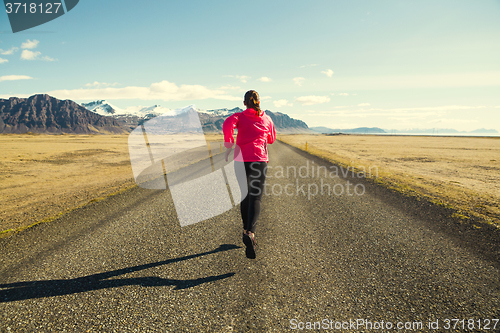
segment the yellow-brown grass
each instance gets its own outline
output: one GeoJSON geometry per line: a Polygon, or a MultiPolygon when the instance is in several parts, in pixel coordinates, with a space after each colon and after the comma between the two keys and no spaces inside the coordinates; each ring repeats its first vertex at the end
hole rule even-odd
{"type": "Polygon", "coordinates": [[[27,226],[50,218],[68,210],[82,205],[92,200],[115,192],[134,184],[127,147],[127,135],[0,135],[0,144],[2,148],[0,155],[0,196],[2,203],[0,214],[0,231],[21,229],[27,226]]]}
{"type": "MultiPolygon", "coordinates": [[[[0,136],[0,200],[2,204],[0,211],[0,238],[38,223],[50,221],[65,213],[88,203],[122,191],[135,185],[128,152],[128,135],[43,135],[31,134],[17,135],[5,134],[0,136]]],[[[222,135],[206,135],[207,141],[223,141],[222,135]]]]}
{"type": "Polygon", "coordinates": [[[466,137],[395,136],[357,135],[280,135],[279,140],[304,150],[306,141],[308,152],[339,164],[364,170],[375,181],[383,185],[397,190],[408,195],[423,196],[437,204],[454,207],[458,211],[455,215],[466,220],[468,216],[477,216],[500,227],[500,138],[466,137]]]}
{"type": "MultiPolygon", "coordinates": [[[[278,139],[302,149],[308,141],[308,152],[346,166],[353,166],[371,172],[375,181],[408,194],[426,196],[437,204],[450,205],[463,212],[462,216],[474,215],[499,225],[500,209],[500,138],[422,137],[351,135],[328,136],[319,135],[281,135],[278,139]]],[[[135,185],[129,159],[128,135],[0,135],[0,198],[2,205],[0,212],[0,232],[8,230],[12,232],[43,221],[50,221],[61,214],[135,185]]],[[[222,135],[208,135],[206,141],[223,141],[222,135]]]]}

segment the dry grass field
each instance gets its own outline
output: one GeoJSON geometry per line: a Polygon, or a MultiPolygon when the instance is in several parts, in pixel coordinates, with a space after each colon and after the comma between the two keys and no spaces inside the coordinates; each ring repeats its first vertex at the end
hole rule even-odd
{"type": "MultiPolygon", "coordinates": [[[[50,220],[75,208],[118,192],[135,185],[128,148],[128,135],[17,135],[5,134],[0,136],[0,198],[2,205],[0,212],[0,237],[5,236],[34,224],[50,220]]],[[[223,141],[222,135],[206,135],[208,141],[223,141]]]]}
{"type": "Polygon", "coordinates": [[[457,215],[465,220],[472,214],[500,227],[500,138],[468,137],[395,136],[359,135],[280,135],[279,140],[304,150],[307,141],[309,152],[345,166],[351,166],[367,172],[371,169],[372,177],[378,183],[395,189],[408,195],[423,196],[440,205],[452,206],[460,211],[457,215]]]}
{"type": "MultiPolygon", "coordinates": [[[[345,166],[353,166],[367,171],[371,168],[375,181],[408,194],[426,196],[436,203],[453,206],[463,212],[461,216],[475,215],[498,225],[500,217],[500,138],[380,136],[360,135],[341,135],[335,136],[313,135],[281,135],[279,139],[304,150],[308,141],[308,151],[345,166]]],[[[128,152],[128,135],[0,135],[0,198],[2,205],[0,212],[0,237],[31,225],[52,219],[68,211],[135,185],[128,152]]],[[[210,135],[206,140],[213,142],[222,141],[222,135],[210,135]]]]}
{"type": "Polygon", "coordinates": [[[98,135],[0,135],[0,144],[2,148],[0,155],[0,195],[2,206],[0,213],[0,231],[17,230],[35,223],[52,218],[68,210],[131,186],[134,184],[129,158],[127,142],[127,135],[110,136],[98,135]]]}

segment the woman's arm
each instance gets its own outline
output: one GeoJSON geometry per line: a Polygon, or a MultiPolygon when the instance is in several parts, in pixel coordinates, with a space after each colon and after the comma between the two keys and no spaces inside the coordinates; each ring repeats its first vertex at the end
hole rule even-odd
{"type": "Polygon", "coordinates": [[[225,147],[229,149],[233,147],[234,143],[234,129],[238,127],[238,118],[237,114],[233,114],[225,120],[223,124],[224,142],[225,147]]]}
{"type": "Polygon", "coordinates": [[[267,141],[270,145],[271,144],[275,141],[276,137],[276,133],[274,124],[271,120],[271,127],[267,137],[267,141]]]}
{"type": "Polygon", "coordinates": [[[224,140],[224,144],[227,150],[226,149],[225,157],[225,161],[228,162],[228,159],[233,147],[234,143],[234,128],[237,128],[238,124],[238,116],[235,114],[233,114],[224,121],[223,126],[224,140]]]}

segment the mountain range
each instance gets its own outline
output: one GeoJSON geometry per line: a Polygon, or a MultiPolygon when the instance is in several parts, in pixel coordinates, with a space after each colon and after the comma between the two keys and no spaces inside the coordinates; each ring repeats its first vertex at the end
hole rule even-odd
{"type": "Polygon", "coordinates": [[[383,129],[376,127],[370,128],[366,127],[362,127],[350,129],[333,129],[326,127],[311,127],[310,129],[315,132],[328,134],[335,133],[342,133],[371,134],[375,134],[386,133],[383,129]]]}
{"type": "MultiPolygon", "coordinates": [[[[173,111],[173,110],[157,105],[146,107],[139,106],[122,109],[115,106],[104,100],[100,100],[80,105],[70,100],[61,100],[45,94],[40,94],[25,98],[12,97],[8,99],[0,99],[0,133],[40,133],[59,134],[63,133],[82,134],[121,134],[129,132],[146,121],[163,114],[173,111]]],[[[204,132],[222,132],[222,124],[227,117],[236,112],[243,112],[241,108],[235,108],[231,109],[197,110],[204,132]]],[[[300,120],[294,119],[283,113],[266,110],[265,112],[271,117],[278,133],[312,133],[306,123],[300,120]]]]}
{"type": "MultiPolygon", "coordinates": [[[[70,100],[60,100],[45,94],[40,94],[25,98],[18,98],[0,99],[0,133],[24,133],[28,132],[58,134],[64,133],[83,134],[123,134],[131,131],[148,120],[163,114],[172,113],[173,110],[157,105],[147,107],[139,106],[121,109],[104,100],[99,100],[88,103],[78,104],[70,100]]],[[[377,134],[459,134],[483,135],[499,134],[495,129],[479,129],[472,131],[460,131],[453,129],[406,129],[402,130],[362,127],[350,129],[334,129],[326,127],[315,127],[309,128],[306,123],[300,120],[294,119],[283,113],[265,110],[274,122],[277,132],[282,133],[324,133],[329,134],[338,133],[377,134]]],[[[237,107],[230,109],[226,108],[210,110],[196,109],[204,132],[209,133],[221,133],[224,120],[235,112],[243,112],[242,108],[237,107]]]]}
{"type": "Polygon", "coordinates": [[[127,132],[116,119],[109,117],[104,117],[96,113],[90,111],[76,103],[70,100],[60,100],[45,94],[40,94],[25,98],[20,98],[12,97],[8,99],[0,99],[0,133],[44,133],[59,134],[63,133],[84,134],[122,134],[127,132]]]}
{"type": "Polygon", "coordinates": [[[366,134],[384,134],[382,133],[391,134],[431,134],[435,135],[442,134],[447,134],[451,135],[456,134],[469,134],[473,135],[478,134],[482,134],[486,135],[490,134],[498,134],[498,131],[494,129],[486,129],[482,128],[471,131],[459,131],[455,129],[436,129],[438,128],[425,129],[415,128],[399,130],[389,129],[383,129],[376,127],[369,128],[367,127],[362,127],[350,129],[333,129],[326,127],[311,127],[310,129],[315,132],[320,133],[331,134],[335,133],[339,133],[366,134]]]}
{"type": "Polygon", "coordinates": [[[399,130],[389,129],[386,130],[387,133],[396,134],[454,134],[498,134],[499,132],[494,129],[487,129],[483,128],[470,131],[460,131],[455,129],[447,128],[432,128],[428,129],[414,128],[399,130]]]}
{"type": "MultiPolygon", "coordinates": [[[[119,108],[104,100],[101,100],[88,103],[82,103],[81,105],[91,111],[103,116],[112,117],[118,121],[128,130],[132,130],[145,121],[165,113],[173,111],[171,109],[165,108],[158,105],[147,107],[140,106],[123,109],[119,108]]],[[[210,110],[197,109],[198,113],[204,132],[222,132],[222,125],[225,119],[235,112],[242,112],[243,109],[237,107],[230,109],[226,108],[210,110]]],[[[308,127],[306,123],[300,120],[294,119],[283,113],[266,110],[265,112],[270,116],[274,123],[277,131],[281,133],[309,133],[313,132],[308,127]]]]}

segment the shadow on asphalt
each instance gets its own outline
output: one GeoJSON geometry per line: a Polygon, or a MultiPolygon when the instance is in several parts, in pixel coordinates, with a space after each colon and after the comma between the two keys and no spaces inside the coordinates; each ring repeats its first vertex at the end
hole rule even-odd
{"type": "Polygon", "coordinates": [[[138,285],[146,287],[169,286],[175,286],[174,290],[190,288],[205,283],[224,279],[235,275],[235,273],[228,273],[220,275],[188,280],[166,279],[152,276],[146,277],[127,278],[106,280],[106,279],[142,270],[186,260],[219,252],[240,248],[239,246],[228,244],[224,244],[213,250],[197,254],[141,265],[116,270],[72,279],[33,281],[0,284],[0,302],[7,302],[30,299],[65,295],[84,292],[94,290],[132,285],[138,285]]]}

